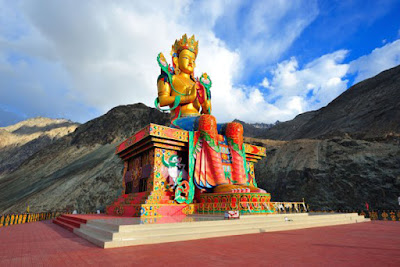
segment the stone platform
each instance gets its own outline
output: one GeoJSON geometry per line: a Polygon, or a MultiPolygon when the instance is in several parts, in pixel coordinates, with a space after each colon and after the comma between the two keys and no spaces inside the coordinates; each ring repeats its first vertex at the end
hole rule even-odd
{"type": "Polygon", "coordinates": [[[74,221],[80,226],[74,226],[72,231],[81,237],[102,248],[109,248],[129,246],[191,240],[225,236],[238,235],[308,228],[326,226],[356,223],[370,221],[357,213],[312,215],[307,213],[293,213],[291,214],[275,214],[254,216],[248,215],[241,216],[240,219],[230,220],[224,220],[223,215],[199,215],[179,216],[155,218],[131,218],[111,216],[109,217],[103,215],[96,218],[96,215],[64,215],[70,221],[74,221]]]}

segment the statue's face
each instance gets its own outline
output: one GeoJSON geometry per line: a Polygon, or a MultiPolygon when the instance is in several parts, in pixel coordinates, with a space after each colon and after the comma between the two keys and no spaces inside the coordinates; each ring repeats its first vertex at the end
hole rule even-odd
{"type": "Polygon", "coordinates": [[[178,60],[179,67],[182,72],[189,74],[193,73],[195,65],[195,63],[196,55],[192,52],[188,50],[185,49],[180,52],[178,60]]]}

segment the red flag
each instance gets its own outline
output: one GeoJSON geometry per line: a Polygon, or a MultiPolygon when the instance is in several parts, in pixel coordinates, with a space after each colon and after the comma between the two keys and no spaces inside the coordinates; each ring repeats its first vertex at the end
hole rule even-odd
{"type": "Polygon", "coordinates": [[[367,211],[369,211],[369,205],[366,201],[365,203],[367,211]]]}

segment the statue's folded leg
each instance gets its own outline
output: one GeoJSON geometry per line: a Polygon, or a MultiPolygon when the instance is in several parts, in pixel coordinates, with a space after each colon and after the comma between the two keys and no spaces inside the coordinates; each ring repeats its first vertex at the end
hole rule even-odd
{"type": "Polygon", "coordinates": [[[226,184],[230,182],[225,176],[224,171],[222,166],[222,162],[219,145],[218,144],[218,134],[216,120],[212,115],[202,115],[199,120],[198,130],[199,130],[201,142],[202,142],[201,150],[197,154],[196,158],[195,177],[196,184],[201,188],[210,190],[214,187],[221,184],[226,184]]]}
{"type": "Polygon", "coordinates": [[[246,167],[245,154],[243,147],[243,126],[239,123],[233,122],[226,125],[225,135],[227,139],[229,149],[231,154],[232,160],[232,184],[228,185],[221,185],[217,187],[212,190],[216,193],[247,193],[252,192],[261,193],[265,193],[265,190],[250,186],[248,180],[246,171],[246,167]]]}
{"type": "Polygon", "coordinates": [[[247,184],[247,178],[245,168],[245,155],[242,150],[243,146],[243,126],[239,123],[235,122],[227,123],[226,130],[225,134],[228,142],[228,146],[230,150],[232,159],[232,179],[234,182],[234,184],[245,185],[247,184]]]}

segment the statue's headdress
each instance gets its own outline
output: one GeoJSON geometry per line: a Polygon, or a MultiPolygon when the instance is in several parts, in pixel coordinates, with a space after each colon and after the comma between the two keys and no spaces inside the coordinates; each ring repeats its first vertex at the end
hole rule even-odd
{"type": "Polygon", "coordinates": [[[195,37],[193,34],[192,37],[188,39],[186,34],[184,34],[180,40],[176,40],[173,46],[172,45],[171,56],[174,56],[174,54],[179,55],[179,54],[182,50],[186,49],[194,53],[196,56],[197,58],[198,50],[198,41],[195,41],[195,37]]]}

